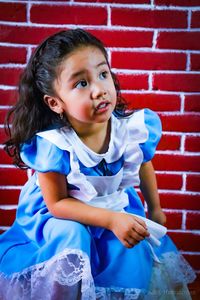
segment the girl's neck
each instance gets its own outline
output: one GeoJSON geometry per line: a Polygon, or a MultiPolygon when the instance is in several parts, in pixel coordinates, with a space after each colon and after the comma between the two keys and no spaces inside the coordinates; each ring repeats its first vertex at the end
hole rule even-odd
{"type": "Polygon", "coordinates": [[[77,134],[84,144],[92,150],[97,153],[105,153],[108,149],[110,139],[111,125],[111,121],[109,120],[108,122],[95,124],[95,126],[89,127],[88,130],[84,130],[77,132],[77,134]]]}

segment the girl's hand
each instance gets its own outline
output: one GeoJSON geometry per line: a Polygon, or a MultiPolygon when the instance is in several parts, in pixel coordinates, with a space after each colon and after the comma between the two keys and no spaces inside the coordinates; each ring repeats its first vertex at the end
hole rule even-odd
{"type": "Polygon", "coordinates": [[[145,237],[149,236],[145,222],[138,218],[129,214],[117,212],[113,212],[110,219],[109,223],[109,227],[108,229],[112,231],[125,247],[130,248],[131,248],[137,244],[145,238],[145,237]]]}
{"type": "Polygon", "coordinates": [[[156,222],[162,225],[164,225],[166,222],[166,216],[163,212],[161,208],[162,207],[158,207],[153,209],[148,208],[148,216],[150,220],[151,218],[151,220],[156,222]]]}

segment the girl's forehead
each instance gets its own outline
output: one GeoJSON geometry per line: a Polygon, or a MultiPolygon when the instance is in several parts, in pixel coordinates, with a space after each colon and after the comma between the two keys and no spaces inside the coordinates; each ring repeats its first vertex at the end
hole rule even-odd
{"type": "Polygon", "coordinates": [[[107,61],[103,53],[99,48],[92,46],[82,46],[72,52],[65,57],[62,62],[60,68],[61,66],[60,71],[62,72],[66,70],[71,73],[75,71],[84,67],[87,68],[100,65],[98,64],[106,63],[107,65],[107,61]]]}
{"type": "Polygon", "coordinates": [[[105,57],[102,51],[98,48],[94,46],[81,46],[74,50],[66,56],[65,60],[66,62],[70,60],[72,61],[76,61],[78,59],[83,60],[84,58],[86,59],[90,57],[91,55],[93,58],[93,59],[101,57],[105,58],[105,57]]]}

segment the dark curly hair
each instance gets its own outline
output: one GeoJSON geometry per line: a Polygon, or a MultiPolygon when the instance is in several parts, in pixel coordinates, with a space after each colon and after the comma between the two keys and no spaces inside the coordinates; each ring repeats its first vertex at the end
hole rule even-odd
{"type": "MultiPolygon", "coordinates": [[[[55,93],[53,87],[53,83],[57,77],[57,71],[64,58],[73,51],[82,46],[93,46],[98,48],[103,54],[109,66],[108,57],[105,47],[101,41],[87,31],[78,28],[76,29],[61,31],[49,37],[38,46],[32,55],[20,79],[19,88],[19,95],[18,100],[15,106],[13,106],[6,117],[5,126],[6,133],[9,138],[5,143],[5,150],[13,159],[14,164],[22,168],[26,168],[20,157],[20,146],[38,132],[50,127],[60,124],[60,126],[68,125],[66,118],[61,121],[59,115],[50,109],[43,99],[45,94],[55,96],[55,93]]],[[[117,93],[117,103],[114,112],[117,116],[122,116],[126,109],[126,104],[124,100],[121,96],[119,83],[115,74],[111,72],[114,83],[117,93]]]]}

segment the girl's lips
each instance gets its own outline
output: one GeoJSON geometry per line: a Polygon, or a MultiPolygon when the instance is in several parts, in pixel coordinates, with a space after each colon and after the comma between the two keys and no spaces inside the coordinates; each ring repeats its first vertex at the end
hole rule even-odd
{"type": "Polygon", "coordinates": [[[101,102],[96,106],[95,110],[98,111],[106,110],[108,105],[111,103],[107,101],[103,101],[101,102]]]}

